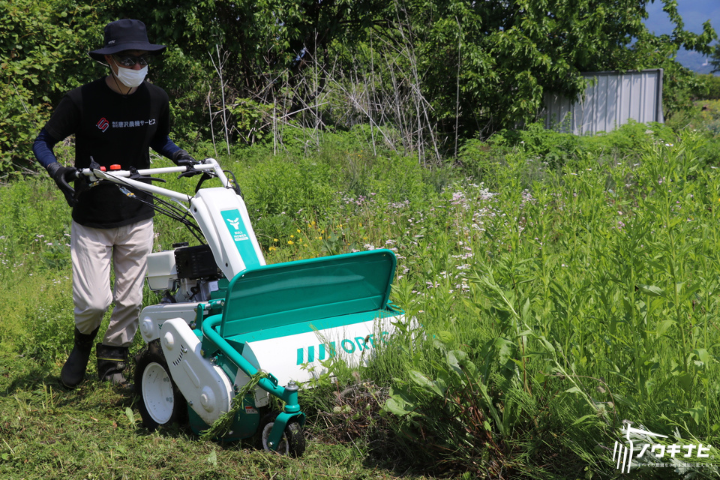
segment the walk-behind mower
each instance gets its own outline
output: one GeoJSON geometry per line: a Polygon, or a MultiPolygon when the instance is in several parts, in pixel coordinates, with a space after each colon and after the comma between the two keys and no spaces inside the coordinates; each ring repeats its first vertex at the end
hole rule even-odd
{"type": "Polygon", "coordinates": [[[326,372],[330,359],[341,359],[351,365],[366,362],[376,348],[388,341],[403,316],[388,300],[396,263],[392,250],[377,250],[266,265],[240,190],[230,171],[231,183],[215,159],[208,159],[194,167],[171,167],[129,171],[115,165],[108,171],[96,165],[82,171],[91,185],[104,181],[114,182],[127,195],[139,198],[138,189],[152,195],[155,209],[186,225],[201,245],[175,244],[172,249],[148,255],[147,281],[150,289],[163,295],[160,304],[144,307],[139,318],[139,328],[146,345],[136,357],[135,388],[140,396],[138,404],[145,427],[152,429],[186,419],[194,433],[214,432],[219,422],[227,425],[215,437],[228,442],[253,437],[267,450],[298,456],[305,450],[302,428],[306,418],[298,402],[298,385],[326,372]],[[151,184],[155,173],[203,173],[194,195],[187,195],[151,184]],[[200,188],[208,178],[218,179],[223,186],[200,188]],[[273,405],[281,406],[279,412],[271,411],[273,405]]]}

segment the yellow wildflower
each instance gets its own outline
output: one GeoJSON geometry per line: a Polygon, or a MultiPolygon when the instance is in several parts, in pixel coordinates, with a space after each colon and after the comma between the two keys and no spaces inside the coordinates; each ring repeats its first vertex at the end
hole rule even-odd
{"type": "Polygon", "coordinates": [[[289,245],[293,245],[295,243],[293,241],[289,241],[287,242],[289,245]]]}

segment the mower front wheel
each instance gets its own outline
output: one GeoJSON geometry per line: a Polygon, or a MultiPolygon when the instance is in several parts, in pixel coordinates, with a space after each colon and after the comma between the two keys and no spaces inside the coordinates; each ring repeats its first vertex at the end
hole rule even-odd
{"type": "Polygon", "coordinates": [[[150,342],[136,357],[135,383],[139,397],[138,406],[144,426],[152,432],[160,426],[169,425],[175,422],[182,422],[187,416],[187,402],[172,379],[159,341],[150,342]]]}
{"type": "MultiPolygon", "coordinates": [[[[287,424],[282,436],[279,444],[275,452],[283,455],[287,455],[295,457],[301,457],[305,450],[305,440],[302,427],[296,418],[292,418],[287,424]]],[[[266,451],[272,451],[268,444],[270,433],[274,425],[275,420],[278,414],[272,413],[265,416],[261,421],[259,426],[260,440],[259,445],[266,451]]]]}

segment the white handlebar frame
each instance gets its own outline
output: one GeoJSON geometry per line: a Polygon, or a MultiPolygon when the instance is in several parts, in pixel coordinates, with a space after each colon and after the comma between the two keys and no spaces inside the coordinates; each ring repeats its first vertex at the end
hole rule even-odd
{"type": "MultiPolygon", "coordinates": [[[[88,177],[90,181],[106,180],[117,184],[131,186],[138,189],[152,193],[162,195],[180,202],[190,202],[192,196],[150,184],[130,179],[131,172],[126,170],[102,171],[98,169],[93,170],[89,168],[78,169],[78,176],[84,175],[88,177]]],[[[228,180],[217,161],[212,158],[207,158],[200,164],[194,165],[194,170],[205,171],[213,171],[214,175],[219,179],[224,187],[228,188],[232,188],[228,180]]],[[[144,169],[137,170],[137,173],[144,176],[153,174],[176,173],[181,173],[186,172],[189,168],[182,166],[167,167],[144,169]]]]}

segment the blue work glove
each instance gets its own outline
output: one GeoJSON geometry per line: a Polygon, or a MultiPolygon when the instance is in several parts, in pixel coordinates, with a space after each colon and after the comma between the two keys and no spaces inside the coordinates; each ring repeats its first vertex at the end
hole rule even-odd
{"type": "Polygon", "coordinates": [[[193,177],[191,176],[202,174],[203,172],[194,169],[194,165],[197,165],[201,163],[194,159],[186,150],[180,149],[173,154],[172,160],[179,166],[186,166],[186,171],[177,177],[179,178],[186,177],[193,177]]]}
{"type": "Polygon", "coordinates": [[[76,168],[72,167],[65,167],[56,162],[54,162],[49,164],[46,168],[48,172],[64,195],[67,203],[70,207],[74,207],[77,203],[77,199],[75,197],[75,190],[68,182],[76,179],[76,168]]]}

